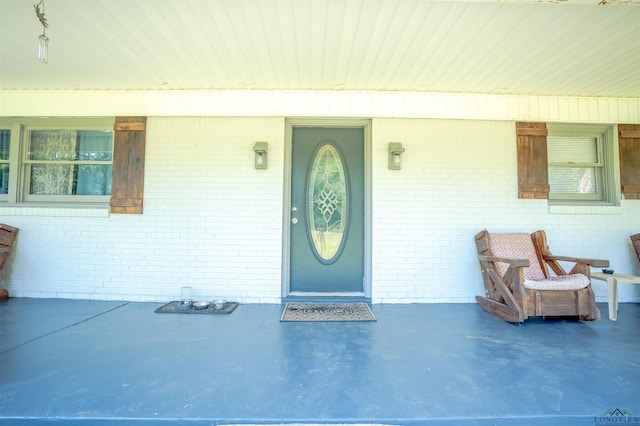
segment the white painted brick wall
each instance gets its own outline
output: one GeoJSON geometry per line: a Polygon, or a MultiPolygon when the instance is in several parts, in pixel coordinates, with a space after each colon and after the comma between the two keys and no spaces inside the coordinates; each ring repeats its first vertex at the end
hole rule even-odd
{"type": "MultiPolygon", "coordinates": [[[[473,236],[485,227],[493,232],[531,232],[543,228],[547,233],[551,250],[557,254],[610,259],[612,268],[622,272],[640,272],[627,236],[640,230],[640,201],[623,201],[622,207],[607,210],[570,208],[571,214],[551,213],[546,200],[521,200],[517,198],[517,170],[514,122],[486,121],[401,119],[373,119],[373,127],[373,298],[374,302],[471,302],[476,294],[483,294],[483,287],[475,251],[473,236]],[[406,150],[402,157],[402,171],[387,171],[387,143],[400,140],[406,150]]],[[[638,287],[620,285],[620,300],[639,300],[638,287]]],[[[606,301],[606,284],[596,281],[594,287],[599,300],[606,301]]]]}
{"type": "MultiPolygon", "coordinates": [[[[175,301],[181,286],[193,286],[195,299],[221,297],[246,303],[279,302],[281,291],[284,134],[285,118],[191,117],[149,117],[147,130],[144,215],[109,215],[105,209],[0,208],[0,221],[21,228],[13,261],[3,282],[15,296],[145,301],[175,301]],[[257,141],[269,142],[269,169],[255,171],[253,145],[257,141]]],[[[514,125],[511,121],[375,118],[372,122],[372,241],[372,297],[374,302],[472,302],[483,290],[472,236],[484,227],[494,232],[547,230],[552,251],[558,254],[609,258],[613,268],[621,272],[640,272],[627,236],[640,230],[640,201],[624,201],[620,209],[557,209],[551,212],[545,200],[518,200],[514,125]],[[387,145],[392,140],[405,145],[402,171],[387,170],[387,145]]],[[[620,286],[621,301],[640,301],[638,286],[620,286]]],[[[605,283],[594,283],[599,300],[606,300],[605,283]]]]}
{"type": "Polygon", "coordinates": [[[97,218],[56,217],[45,211],[26,210],[27,216],[3,216],[11,210],[0,211],[1,220],[21,228],[12,267],[4,282],[15,296],[157,301],[176,300],[181,286],[193,286],[195,298],[221,297],[244,302],[279,302],[281,283],[282,201],[284,118],[149,118],[146,151],[144,215],[114,215],[97,218]],[[253,146],[256,141],[269,141],[269,169],[255,171],[253,146]]]}

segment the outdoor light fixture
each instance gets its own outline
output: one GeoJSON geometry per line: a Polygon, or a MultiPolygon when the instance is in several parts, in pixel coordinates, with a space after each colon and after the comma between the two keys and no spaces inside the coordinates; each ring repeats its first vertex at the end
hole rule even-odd
{"type": "Polygon", "coordinates": [[[38,58],[40,62],[44,63],[48,63],[48,43],[49,39],[46,35],[46,28],[48,28],[48,24],[45,17],[45,13],[44,0],[40,0],[38,4],[34,5],[35,12],[38,19],[43,27],[43,33],[39,37],[38,58]]]}
{"type": "Polygon", "coordinates": [[[405,150],[401,143],[395,142],[390,142],[388,149],[389,154],[388,165],[389,170],[401,170],[401,155],[405,150]]]}
{"type": "Polygon", "coordinates": [[[268,151],[268,142],[256,142],[253,148],[255,155],[255,169],[267,169],[268,163],[268,159],[267,155],[268,151]]]}

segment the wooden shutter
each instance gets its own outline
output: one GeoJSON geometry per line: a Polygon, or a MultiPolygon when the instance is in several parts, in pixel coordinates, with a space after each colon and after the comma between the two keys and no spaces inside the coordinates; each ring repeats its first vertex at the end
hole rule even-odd
{"type": "Polygon", "coordinates": [[[110,203],[111,213],[142,214],[143,203],[144,169],[146,125],[146,117],[117,117],[114,126],[114,150],[112,174],[112,193],[110,203]]]}
{"type": "Polygon", "coordinates": [[[516,125],[518,168],[518,197],[525,199],[548,199],[549,192],[547,150],[547,131],[545,123],[537,123],[517,122],[516,125]]]}
{"type": "Polygon", "coordinates": [[[619,140],[620,176],[622,193],[626,199],[640,199],[640,124],[618,124],[619,140]]]}

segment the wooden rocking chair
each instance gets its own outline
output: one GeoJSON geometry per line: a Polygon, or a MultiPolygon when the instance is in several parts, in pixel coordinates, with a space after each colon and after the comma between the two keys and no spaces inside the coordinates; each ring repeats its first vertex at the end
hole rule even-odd
{"type": "Polygon", "coordinates": [[[609,260],[587,259],[552,255],[548,249],[545,231],[538,231],[534,233],[490,234],[486,229],[475,236],[476,245],[485,289],[486,297],[476,296],[477,301],[483,309],[509,322],[521,323],[531,316],[554,317],[570,316],[586,320],[596,320],[600,318],[590,280],[590,267],[609,267],[609,260]],[[568,274],[557,261],[573,262],[575,265],[568,274]],[[550,268],[555,275],[551,275],[550,268]]]}
{"type": "Polygon", "coordinates": [[[629,236],[639,261],[640,263],[640,233],[629,236]]]}
{"type": "MultiPolygon", "coordinates": [[[[18,231],[18,228],[13,227],[5,224],[0,224],[0,279],[3,277],[4,270],[9,258],[13,247],[15,243],[18,231]]],[[[9,296],[7,289],[0,289],[0,301],[5,301],[9,296]]]]}

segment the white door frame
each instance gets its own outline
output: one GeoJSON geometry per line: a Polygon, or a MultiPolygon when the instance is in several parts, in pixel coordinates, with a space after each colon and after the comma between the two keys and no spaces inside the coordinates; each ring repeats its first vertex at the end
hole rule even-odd
{"type": "Polygon", "coordinates": [[[372,288],[371,271],[372,248],[371,243],[372,239],[371,184],[371,119],[317,119],[293,118],[285,120],[284,170],[283,217],[283,233],[282,280],[282,290],[281,297],[286,299],[290,294],[290,246],[291,212],[292,145],[293,127],[307,126],[312,127],[362,127],[364,134],[364,246],[363,298],[371,299],[372,288]]]}

